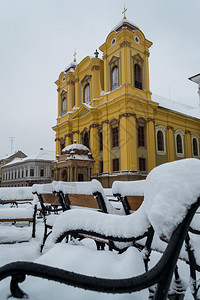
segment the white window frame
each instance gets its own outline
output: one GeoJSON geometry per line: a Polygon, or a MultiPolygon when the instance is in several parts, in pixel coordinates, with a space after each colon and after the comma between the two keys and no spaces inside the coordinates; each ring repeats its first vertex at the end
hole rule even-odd
{"type": "Polygon", "coordinates": [[[192,152],[192,156],[197,158],[198,157],[198,159],[200,154],[199,147],[199,136],[196,134],[192,134],[191,136],[191,140],[192,152]],[[198,152],[198,156],[195,155],[194,154],[193,143],[193,139],[196,139],[197,141],[198,152]]]}
{"type": "Polygon", "coordinates": [[[90,83],[87,83],[84,87],[84,103],[86,103],[86,104],[90,103],[90,83]]]}
{"type": "Polygon", "coordinates": [[[155,127],[155,131],[156,143],[156,148],[157,154],[162,155],[166,155],[166,130],[164,126],[163,125],[159,125],[155,127]],[[157,135],[158,131],[161,131],[163,133],[164,149],[163,151],[158,150],[158,144],[157,135]]]}
{"type": "Polygon", "coordinates": [[[184,132],[180,129],[177,129],[174,134],[175,144],[175,152],[177,157],[184,157],[185,153],[185,144],[184,139],[185,141],[184,136],[185,136],[184,132]],[[182,153],[177,153],[177,135],[180,135],[181,136],[182,144],[182,153]]]}
{"type": "Polygon", "coordinates": [[[118,73],[119,73],[118,67],[116,64],[112,69],[111,74],[111,78],[112,82],[111,85],[111,89],[112,91],[118,88],[119,86],[119,77],[118,73]]]}

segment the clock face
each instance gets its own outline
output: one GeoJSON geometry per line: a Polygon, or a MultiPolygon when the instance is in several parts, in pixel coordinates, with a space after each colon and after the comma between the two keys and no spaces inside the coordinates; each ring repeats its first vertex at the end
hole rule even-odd
{"type": "Polygon", "coordinates": [[[140,39],[136,34],[134,37],[135,42],[138,44],[140,43],[140,39]]]}
{"type": "Polygon", "coordinates": [[[111,41],[111,45],[114,46],[116,43],[116,37],[114,37],[111,41]]]}

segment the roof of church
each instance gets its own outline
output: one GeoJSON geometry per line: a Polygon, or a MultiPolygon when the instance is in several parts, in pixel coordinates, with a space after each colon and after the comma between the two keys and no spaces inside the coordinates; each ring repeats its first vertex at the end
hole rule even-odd
{"type": "Polygon", "coordinates": [[[152,94],[152,101],[159,103],[159,106],[169,110],[177,112],[183,115],[189,116],[191,117],[200,119],[200,107],[193,107],[189,105],[175,101],[171,99],[167,98],[154,94],[152,94]]]}
{"type": "Polygon", "coordinates": [[[126,19],[122,18],[124,19],[118,23],[111,31],[116,31],[117,33],[123,29],[125,29],[125,28],[130,30],[133,31],[137,29],[139,29],[139,27],[135,24],[126,19]]]}

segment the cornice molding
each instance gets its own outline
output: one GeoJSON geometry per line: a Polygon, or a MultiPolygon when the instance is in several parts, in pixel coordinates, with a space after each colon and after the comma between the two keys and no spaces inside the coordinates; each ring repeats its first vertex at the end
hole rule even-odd
{"type": "Polygon", "coordinates": [[[136,118],[136,114],[130,113],[124,113],[119,115],[119,119],[121,119],[123,117],[128,118],[126,117],[131,117],[131,116],[136,118]]]}

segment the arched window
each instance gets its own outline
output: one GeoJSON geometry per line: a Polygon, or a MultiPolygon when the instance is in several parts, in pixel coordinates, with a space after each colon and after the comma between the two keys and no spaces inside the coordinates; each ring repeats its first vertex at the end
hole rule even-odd
{"type": "Polygon", "coordinates": [[[118,80],[118,68],[119,67],[115,66],[112,68],[111,77],[112,82],[111,85],[111,90],[116,90],[114,89],[118,88],[119,83],[118,80]]]}
{"type": "Polygon", "coordinates": [[[139,64],[135,64],[134,67],[134,75],[135,87],[139,89],[142,89],[142,70],[139,64]]]}
{"type": "Polygon", "coordinates": [[[89,103],[90,101],[90,84],[89,83],[85,85],[83,92],[83,100],[85,103],[89,103]]]}
{"type": "Polygon", "coordinates": [[[157,150],[160,151],[164,151],[164,141],[163,132],[160,130],[158,130],[157,135],[157,150]]]}
{"type": "Polygon", "coordinates": [[[177,152],[178,154],[182,154],[183,153],[182,138],[180,134],[177,134],[176,138],[176,142],[177,152]]]}
{"type": "Polygon", "coordinates": [[[83,139],[83,143],[88,149],[89,147],[89,133],[87,132],[85,132],[83,139]]]}
{"type": "Polygon", "coordinates": [[[196,138],[193,138],[192,144],[193,146],[193,156],[198,156],[199,155],[198,150],[198,143],[196,138]]]}
{"type": "Polygon", "coordinates": [[[62,100],[61,105],[61,115],[64,116],[62,115],[66,114],[66,98],[65,96],[62,100]]]}

